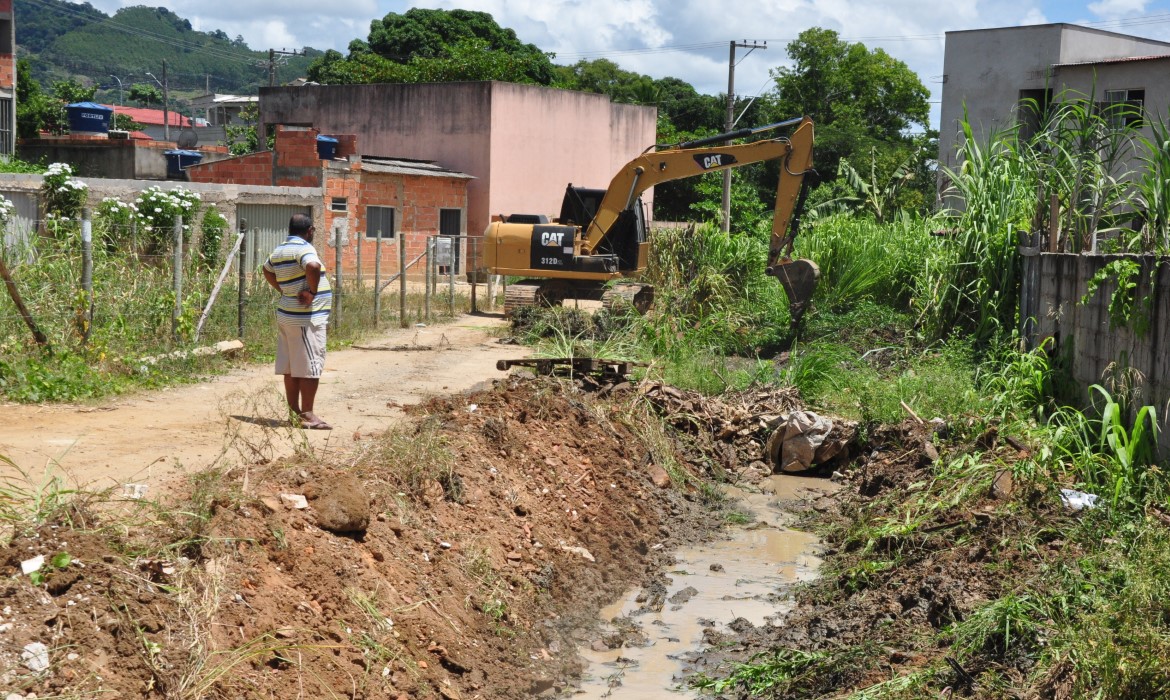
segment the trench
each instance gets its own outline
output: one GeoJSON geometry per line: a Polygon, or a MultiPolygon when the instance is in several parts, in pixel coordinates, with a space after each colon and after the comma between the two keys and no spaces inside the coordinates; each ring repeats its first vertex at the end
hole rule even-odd
{"type": "Polygon", "coordinates": [[[728,526],[725,538],[677,550],[673,555],[674,563],[664,568],[666,591],[654,586],[636,587],[600,612],[603,626],[593,642],[577,649],[587,665],[574,698],[650,698],[671,692],[672,697],[699,697],[698,693],[684,686],[688,655],[702,651],[705,630],[730,631],[729,625],[741,618],[758,627],[775,622],[792,608],[786,592],[795,584],[816,577],[819,565],[820,542],[815,535],[786,527],[796,518],[784,505],[802,499],[814,499],[837,489],[836,485],[824,479],[776,474],[759,483],[759,492],[732,487],[724,488],[736,511],[748,514],[750,523],[728,526]]]}

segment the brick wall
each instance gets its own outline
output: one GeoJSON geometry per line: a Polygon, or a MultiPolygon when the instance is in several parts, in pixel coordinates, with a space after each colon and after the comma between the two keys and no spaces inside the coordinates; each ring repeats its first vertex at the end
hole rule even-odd
{"type": "Polygon", "coordinates": [[[0,54],[0,88],[5,88],[12,89],[15,85],[15,56],[12,54],[0,54]]]}
{"type": "Polygon", "coordinates": [[[264,151],[208,163],[202,163],[185,168],[189,178],[193,182],[273,186],[272,167],[272,153],[264,151]]]}
{"type": "MultiPolygon", "coordinates": [[[[341,226],[345,232],[342,238],[342,267],[349,280],[356,271],[359,245],[363,278],[373,280],[378,244],[374,238],[367,238],[368,219],[367,207],[393,207],[395,211],[395,230],[392,238],[383,231],[382,250],[382,271],[385,276],[399,270],[399,244],[404,241],[408,263],[425,251],[426,237],[439,234],[439,208],[460,209],[466,218],[467,196],[466,179],[429,176],[417,176],[354,170],[344,175],[327,168],[325,191],[326,220],[330,232],[328,239],[332,245],[337,227],[341,226]],[[333,197],[346,197],[348,211],[343,213],[329,211],[333,197]]],[[[326,254],[331,262],[335,260],[336,250],[330,245],[326,254]]],[[[420,266],[411,268],[409,276],[424,275],[420,266]]]]}
{"type": "Polygon", "coordinates": [[[277,128],[274,152],[264,151],[190,167],[188,171],[191,181],[294,187],[320,187],[322,183],[322,162],[318,157],[316,145],[317,130],[282,126],[277,128]]]}

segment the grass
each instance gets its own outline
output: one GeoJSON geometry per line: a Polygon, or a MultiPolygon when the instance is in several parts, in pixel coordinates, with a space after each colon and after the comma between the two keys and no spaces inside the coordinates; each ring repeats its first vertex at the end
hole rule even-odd
{"type": "MultiPolygon", "coordinates": [[[[170,255],[144,255],[132,241],[123,247],[93,246],[93,300],[82,290],[81,242],[76,224],[65,224],[52,236],[38,236],[35,245],[5,253],[18,290],[36,324],[48,338],[49,350],[38,349],[8,293],[0,295],[0,391],[8,400],[33,403],[92,399],[137,388],[173,385],[223,370],[228,364],[221,358],[196,358],[148,363],[142,359],[195,345],[193,333],[219,272],[189,261],[184,268],[182,312],[177,322],[178,338],[172,336],[172,318],[175,306],[170,255]]],[[[330,330],[330,348],[344,347],[382,329],[401,326],[397,287],[383,292],[380,318],[374,318],[373,290],[346,281],[341,287],[341,326],[330,330]]],[[[256,272],[246,281],[243,335],[245,359],[269,359],[274,352],[273,323],[274,293],[256,272]]],[[[229,274],[203,327],[199,345],[239,336],[238,276],[229,274]]],[[[406,325],[450,318],[446,293],[432,299],[428,318],[424,293],[411,291],[406,297],[406,325]]],[[[469,311],[470,299],[462,293],[455,295],[455,313],[469,311]]],[[[103,221],[95,220],[95,240],[102,241],[103,221]]]]}

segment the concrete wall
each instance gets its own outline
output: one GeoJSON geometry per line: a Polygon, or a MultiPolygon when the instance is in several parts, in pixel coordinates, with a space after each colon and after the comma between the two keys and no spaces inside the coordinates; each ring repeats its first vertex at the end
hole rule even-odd
{"type": "Polygon", "coordinates": [[[469,182],[466,227],[473,236],[484,231],[493,214],[558,212],[567,183],[605,187],[618,168],[655,141],[657,116],[655,108],[610,104],[606,96],[492,81],[411,85],[393,84],[262,88],[259,98],[262,123],[312,125],[325,134],[356,134],[363,154],[433,161],[477,178],[469,182]]]}
{"type": "Polygon", "coordinates": [[[1142,256],[1056,254],[1043,253],[1024,256],[1021,310],[1026,338],[1033,347],[1048,337],[1055,339],[1057,355],[1070,359],[1072,378],[1083,388],[1096,384],[1107,385],[1112,366],[1133,367],[1144,376],[1142,403],[1156,405],[1161,425],[1161,444],[1164,454],[1170,454],[1170,420],[1167,403],[1170,399],[1170,259],[1142,256]],[[1112,282],[1103,284],[1086,305],[1080,304],[1089,280],[1109,262],[1124,257],[1134,260],[1142,266],[1137,299],[1144,299],[1152,293],[1148,330],[1140,336],[1130,327],[1112,327],[1108,308],[1115,286],[1112,282]],[[1151,269],[1154,273],[1154,284],[1150,284],[1151,269]]]}
{"type": "MultiPolygon", "coordinates": [[[[308,206],[313,207],[314,217],[318,228],[323,228],[322,188],[255,186],[251,185],[211,184],[172,181],[165,182],[141,180],[93,178],[81,177],[89,188],[88,206],[95,209],[105,197],[113,197],[125,202],[131,202],[149,187],[161,187],[166,190],[180,187],[200,194],[203,203],[216,205],[222,215],[228,220],[233,231],[236,227],[236,204],[266,204],[308,206]]],[[[41,175],[0,173],[0,192],[39,193],[42,183],[41,175]]]]}
{"type": "MultiPolygon", "coordinates": [[[[1053,66],[1061,63],[1110,60],[1123,57],[1170,54],[1170,44],[1131,36],[1065,24],[1047,24],[1030,26],[946,32],[943,89],[940,123],[940,164],[952,168],[956,166],[955,147],[960,142],[958,127],[965,103],[976,138],[983,139],[992,129],[1013,125],[1021,90],[1052,89],[1054,96],[1065,88],[1066,76],[1075,76],[1075,88],[1087,93],[1091,84],[1082,79],[1081,73],[1091,73],[1092,68],[1072,71],[1066,66],[1054,73],[1053,66]]],[[[1146,73],[1148,83],[1161,77],[1152,74],[1165,68],[1160,62],[1131,64],[1134,71],[1146,73]]],[[[1116,66],[1096,66],[1099,74],[1116,66]]],[[[1156,98],[1164,102],[1168,93],[1161,93],[1156,98]]],[[[1104,85],[1098,80],[1098,96],[1104,85]]],[[[1155,97],[1147,87],[1147,99],[1155,97]]]]}

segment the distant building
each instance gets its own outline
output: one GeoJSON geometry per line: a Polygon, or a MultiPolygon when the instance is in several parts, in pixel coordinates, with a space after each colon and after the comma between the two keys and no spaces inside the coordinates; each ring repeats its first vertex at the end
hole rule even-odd
{"type": "Polygon", "coordinates": [[[15,103],[16,85],[15,28],[12,0],[0,0],[0,156],[11,156],[15,149],[16,117],[15,103]]]}
{"type": "MultiPolygon", "coordinates": [[[[379,243],[383,248],[383,270],[398,271],[398,246],[402,244],[411,260],[423,253],[429,236],[449,236],[458,242],[467,234],[468,186],[473,176],[432,163],[384,156],[359,155],[358,137],[340,134],[327,137],[326,145],[317,140],[321,133],[314,128],[279,126],[276,131],[274,151],[265,151],[194,165],[183,169],[190,182],[246,186],[296,188],[320,193],[320,199],[304,212],[312,215],[319,230],[316,243],[331,265],[335,259],[337,242],[341,244],[342,266],[347,273],[355,272],[363,241],[367,249],[361,265],[367,273],[373,272],[379,243]]],[[[266,231],[253,245],[254,251],[269,250],[282,238],[290,214],[297,211],[289,207],[275,206],[240,215],[248,220],[248,229],[258,227],[266,231]]],[[[462,270],[467,249],[456,246],[456,267],[462,270]]]]}
{"type": "MultiPolygon", "coordinates": [[[[953,168],[958,164],[956,150],[961,141],[960,123],[966,113],[976,139],[984,139],[993,130],[1019,125],[1022,136],[1029,137],[1039,125],[1039,115],[1063,92],[1072,91],[1087,99],[1091,97],[1100,106],[1127,104],[1141,109],[1153,119],[1170,117],[1170,43],[1062,23],[946,32],[939,144],[939,164],[953,168]]],[[[1134,127],[1150,137],[1149,120],[1134,119],[1134,127]]]]}
{"type": "MultiPolygon", "coordinates": [[[[354,134],[366,154],[390,154],[401,159],[435,162],[475,177],[467,185],[468,206],[464,227],[472,237],[481,235],[494,216],[520,213],[558,215],[567,184],[605,189],[619,168],[656,142],[657,108],[613,103],[604,95],[505,82],[486,81],[421,84],[306,85],[298,87],[261,87],[260,92],[260,124],[310,126],[326,134],[354,134]]],[[[648,206],[653,202],[651,193],[643,197],[648,206]]]]}
{"type": "Polygon", "coordinates": [[[190,105],[193,112],[202,114],[208,126],[244,125],[240,114],[248,107],[258,105],[259,96],[240,96],[229,94],[206,94],[190,100],[190,105]]]}

